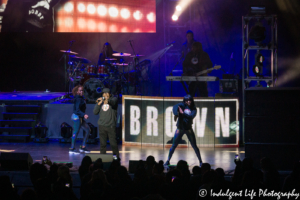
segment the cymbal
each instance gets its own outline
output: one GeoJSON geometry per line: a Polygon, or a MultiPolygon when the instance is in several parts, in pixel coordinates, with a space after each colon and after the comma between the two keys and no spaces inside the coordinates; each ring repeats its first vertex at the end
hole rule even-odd
{"type": "Polygon", "coordinates": [[[116,56],[121,56],[122,57],[123,56],[125,57],[128,56],[132,55],[128,53],[124,53],[120,52],[122,53],[115,53],[111,55],[116,56]]]}
{"type": "Polygon", "coordinates": [[[127,66],[129,64],[125,63],[114,63],[114,65],[121,66],[127,66]]]}
{"type": "Polygon", "coordinates": [[[78,54],[78,53],[67,50],[60,50],[60,52],[62,52],[70,54],[78,54]]]}
{"type": "Polygon", "coordinates": [[[118,60],[114,58],[108,58],[104,60],[109,60],[107,61],[112,60],[118,60]]]}
{"type": "Polygon", "coordinates": [[[131,57],[143,57],[145,55],[140,55],[139,54],[130,56],[131,57]]]}
{"type": "Polygon", "coordinates": [[[87,59],[82,57],[72,56],[74,57],[70,57],[71,62],[72,61],[84,63],[90,63],[92,62],[87,59]]]}

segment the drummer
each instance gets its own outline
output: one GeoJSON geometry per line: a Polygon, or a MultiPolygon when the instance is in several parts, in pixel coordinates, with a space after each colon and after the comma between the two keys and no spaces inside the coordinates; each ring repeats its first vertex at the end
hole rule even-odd
{"type": "Polygon", "coordinates": [[[102,65],[112,63],[116,63],[116,61],[117,63],[117,58],[112,55],[114,53],[119,53],[115,51],[114,52],[110,43],[106,42],[107,43],[104,43],[102,50],[99,56],[98,65],[102,65]],[[116,60],[108,60],[109,59],[116,59],[116,60]]]}

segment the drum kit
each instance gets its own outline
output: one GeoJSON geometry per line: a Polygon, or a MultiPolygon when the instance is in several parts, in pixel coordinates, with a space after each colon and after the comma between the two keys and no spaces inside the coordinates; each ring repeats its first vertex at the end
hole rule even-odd
{"type": "Polygon", "coordinates": [[[140,87],[141,89],[141,83],[146,81],[150,81],[149,74],[149,69],[151,65],[151,60],[144,60],[140,62],[136,59],[144,56],[142,55],[138,55],[132,56],[128,53],[117,53],[111,54],[116,58],[106,58],[104,64],[100,65],[93,65],[91,61],[87,59],[82,57],[78,57],[76,52],[62,50],[60,51],[69,54],[69,59],[67,72],[68,76],[69,88],[69,92],[77,85],[81,84],[84,88],[84,95],[86,99],[90,101],[94,101],[101,96],[102,90],[105,88],[110,88],[112,94],[119,97],[123,94],[141,94],[140,87]],[[118,63],[119,58],[123,58],[126,57],[132,57],[134,62],[126,63],[118,63]],[[129,93],[129,87],[134,88],[134,93],[129,93]]]}

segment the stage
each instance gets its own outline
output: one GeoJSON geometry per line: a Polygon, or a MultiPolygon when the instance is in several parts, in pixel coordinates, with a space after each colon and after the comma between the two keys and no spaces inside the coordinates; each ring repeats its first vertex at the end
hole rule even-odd
{"type": "MultiPolygon", "coordinates": [[[[69,154],[68,149],[71,143],[58,143],[61,138],[61,124],[64,122],[73,127],[73,122],[70,117],[73,110],[73,104],[71,99],[66,99],[64,92],[11,92],[9,93],[0,93],[0,101],[4,105],[0,107],[1,114],[0,118],[2,129],[7,130],[1,133],[2,138],[0,152],[16,152],[29,153],[32,157],[34,162],[41,162],[42,156],[47,156],[54,162],[73,162],[75,172],[79,167],[84,154],[69,154]],[[6,114],[15,114],[8,110],[13,108],[23,108],[22,114],[26,114],[24,109],[31,109],[38,106],[36,120],[30,125],[33,129],[26,143],[5,139],[5,137],[15,134],[9,130],[18,127],[24,127],[21,120],[12,120],[9,125],[4,124],[9,120],[2,120],[6,114]],[[51,140],[47,143],[35,143],[32,141],[35,137],[34,132],[34,127],[37,122],[43,123],[48,129],[45,136],[51,140]]],[[[176,129],[176,124],[173,120],[173,115],[171,111],[173,105],[182,101],[182,97],[159,97],[131,96],[123,95],[123,101],[118,106],[116,135],[118,139],[120,152],[121,164],[128,168],[130,160],[145,160],[150,155],[154,156],[156,161],[162,160],[165,161],[172,143],[174,133],[176,129]]],[[[195,119],[193,127],[196,136],[197,144],[200,149],[203,161],[211,164],[212,168],[216,168],[220,167],[229,172],[235,169],[235,165],[233,161],[236,154],[239,154],[242,160],[244,157],[244,149],[239,147],[239,133],[238,126],[232,126],[233,124],[238,125],[238,112],[239,108],[238,99],[234,98],[195,98],[195,104],[197,107],[198,113],[195,119]]],[[[175,152],[171,160],[171,165],[176,165],[179,160],[185,160],[189,163],[190,169],[199,164],[195,154],[186,136],[185,135],[175,152]]],[[[93,114],[94,102],[91,104],[87,104],[86,112],[89,116],[88,122],[98,128],[97,121],[99,116],[93,114]]],[[[88,144],[88,149],[97,154],[100,148],[100,143],[96,144],[88,144]]],[[[77,148],[79,148],[83,135],[82,129],[78,135],[77,148]]]]}
{"type": "MultiPolygon", "coordinates": [[[[26,143],[1,143],[0,152],[8,152],[29,153],[32,157],[34,162],[39,162],[41,163],[43,156],[47,156],[53,162],[73,162],[73,166],[72,171],[77,171],[85,154],[68,154],[69,143],[59,143],[58,140],[52,140],[47,143],[36,143],[32,142],[26,143]]],[[[213,169],[219,168],[223,168],[225,172],[230,173],[235,169],[234,159],[236,154],[240,155],[240,159],[244,159],[245,152],[243,147],[237,148],[225,148],[199,147],[202,158],[204,163],[210,163],[213,169]]],[[[154,156],[156,161],[162,160],[164,161],[167,159],[169,148],[156,147],[126,146],[119,145],[121,164],[128,169],[129,165],[129,160],[145,160],[150,155],[154,156]]],[[[184,160],[188,162],[191,171],[194,166],[199,165],[199,163],[192,147],[187,148],[177,148],[174,153],[170,163],[175,166],[179,160],[184,160]]],[[[90,144],[86,146],[92,153],[99,154],[100,144],[90,144]]],[[[76,141],[76,148],[78,149],[81,144],[81,141],[76,141]]],[[[111,153],[111,149],[108,144],[108,153],[111,153]]]]}

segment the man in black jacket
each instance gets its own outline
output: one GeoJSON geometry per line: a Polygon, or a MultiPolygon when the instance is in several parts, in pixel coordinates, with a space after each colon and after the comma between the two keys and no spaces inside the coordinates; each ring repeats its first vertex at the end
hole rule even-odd
{"type": "Polygon", "coordinates": [[[96,104],[93,111],[94,114],[97,115],[99,114],[99,118],[98,123],[99,127],[100,149],[100,153],[105,155],[106,151],[106,145],[107,137],[109,138],[110,144],[112,148],[113,154],[114,155],[116,155],[119,159],[119,152],[117,144],[116,135],[116,127],[117,115],[118,101],[116,97],[111,97],[110,90],[109,88],[104,88],[102,97],[97,99],[96,104]]]}
{"type": "Polygon", "coordinates": [[[175,150],[182,138],[184,134],[186,134],[196,154],[200,164],[200,166],[202,165],[202,161],[199,149],[197,146],[194,132],[192,128],[193,120],[197,114],[197,110],[195,106],[194,101],[191,95],[185,95],[182,103],[176,104],[173,108],[173,112],[175,117],[175,121],[178,117],[177,125],[177,129],[174,136],[173,141],[172,147],[170,149],[168,159],[165,164],[166,165],[170,165],[170,160],[175,150]]]}
{"type": "MultiPolygon", "coordinates": [[[[197,73],[212,67],[213,66],[209,56],[206,52],[204,52],[202,48],[202,44],[199,42],[194,42],[192,45],[192,51],[188,53],[187,54],[183,62],[183,76],[196,76],[197,73]]],[[[189,84],[189,94],[195,97],[195,94],[198,88],[199,95],[202,97],[208,97],[207,84],[206,82],[200,82],[194,81],[189,84]]],[[[205,76],[208,74],[202,74],[205,76]]]]}

